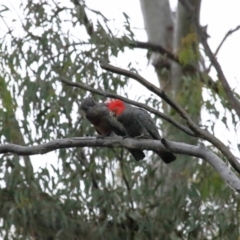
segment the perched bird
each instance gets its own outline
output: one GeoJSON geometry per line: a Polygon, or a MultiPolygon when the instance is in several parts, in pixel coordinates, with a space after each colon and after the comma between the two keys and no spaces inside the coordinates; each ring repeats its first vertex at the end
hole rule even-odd
{"type": "MultiPolygon", "coordinates": [[[[80,110],[82,113],[95,128],[98,134],[102,136],[108,136],[112,134],[112,132],[113,132],[118,135],[122,136],[126,136],[126,133],[124,128],[120,122],[116,120],[116,118],[111,115],[108,109],[104,103],[99,103],[94,100],[95,99],[88,97],[90,98],[85,98],[82,102],[80,106],[80,110]]],[[[144,158],[145,156],[144,152],[140,150],[134,149],[128,149],[129,151],[137,161],[138,161],[144,158]]]]}
{"type": "MultiPolygon", "coordinates": [[[[134,107],[122,101],[117,99],[118,100],[113,100],[107,103],[106,104],[107,108],[112,112],[114,116],[116,116],[117,120],[124,126],[125,130],[130,137],[141,138],[146,138],[158,140],[161,140],[161,138],[157,128],[153,120],[148,112],[143,109],[134,107]]],[[[155,151],[162,159],[166,164],[170,163],[176,159],[175,155],[166,149],[162,149],[158,151],[155,151]]]]}

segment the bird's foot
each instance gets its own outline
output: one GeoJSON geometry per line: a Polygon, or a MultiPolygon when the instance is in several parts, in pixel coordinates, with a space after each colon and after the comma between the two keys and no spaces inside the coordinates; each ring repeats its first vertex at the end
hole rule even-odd
{"type": "Polygon", "coordinates": [[[92,137],[94,135],[90,134],[86,134],[86,137],[92,137]]]}
{"type": "Polygon", "coordinates": [[[104,135],[97,135],[96,137],[97,139],[101,139],[105,137],[104,135]]]}
{"type": "Polygon", "coordinates": [[[149,137],[143,134],[140,135],[133,138],[140,139],[149,139],[149,137]]]}

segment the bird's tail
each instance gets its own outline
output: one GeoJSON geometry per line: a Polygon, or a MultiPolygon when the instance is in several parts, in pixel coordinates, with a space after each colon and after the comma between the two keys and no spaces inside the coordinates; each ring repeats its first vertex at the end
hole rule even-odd
{"type": "Polygon", "coordinates": [[[140,161],[140,160],[144,159],[145,155],[143,151],[135,149],[128,149],[129,151],[132,155],[136,161],[140,161]]]}
{"type": "Polygon", "coordinates": [[[154,151],[163,161],[164,163],[168,164],[176,160],[176,156],[172,153],[168,151],[164,151],[163,150],[159,151],[154,151]]]}

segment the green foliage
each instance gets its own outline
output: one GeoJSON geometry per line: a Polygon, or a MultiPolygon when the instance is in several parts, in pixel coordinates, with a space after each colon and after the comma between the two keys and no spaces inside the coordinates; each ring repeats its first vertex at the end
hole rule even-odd
{"type": "Polygon", "coordinates": [[[179,61],[184,65],[192,64],[196,62],[199,58],[199,56],[198,52],[195,51],[195,49],[197,45],[198,40],[195,32],[191,32],[183,38],[181,43],[181,47],[178,52],[179,61]]]}
{"type": "MultiPolygon", "coordinates": [[[[239,233],[238,224],[238,198],[223,182],[209,165],[197,163],[196,159],[191,159],[196,163],[185,169],[173,172],[164,166],[154,167],[160,159],[148,152],[150,161],[135,162],[125,149],[87,148],[79,149],[63,149],[56,152],[57,164],[47,168],[40,168],[33,172],[29,159],[10,155],[1,156],[0,167],[1,195],[0,208],[0,235],[6,239],[170,239],[237,239],[239,233]]],[[[5,32],[0,39],[0,143],[9,142],[19,144],[34,144],[43,143],[58,138],[90,135],[94,134],[94,130],[87,121],[79,115],[78,106],[82,99],[90,94],[82,90],[63,85],[56,79],[60,76],[79,82],[85,83],[97,89],[102,89],[106,91],[126,93],[127,79],[99,70],[99,61],[109,61],[112,56],[117,57],[119,53],[125,51],[125,47],[134,38],[129,17],[124,13],[125,20],[122,35],[118,34],[118,29],[110,29],[108,20],[98,11],[89,9],[82,1],[72,1],[65,5],[61,2],[49,1],[30,1],[22,1],[18,15],[4,5],[0,5],[1,26],[4,26],[5,32]],[[94,19],[88,19],[88,12],[94,19]]],[[[202,104],[199,80],[197,75],[195,79],[184,77],[183,95],[193,97],[187,101],[179,95],[179,103],[193,113],[198,111],[202,104]]],[[[184,41],[184,48],[179,56],[184,65],[192,62],[196,57],[187,46],[196,40],[193,35],[184,41]]],[[[161,105],[152,94],[145,102],[159,109],[161,105]]],[[[48,155],[41,155],[41,160],[49,159],[48,155]]],[[[98,100],[105,100],[97,96],[93,96],[98,100]]],[[[214,106],[210,103],[209,109],[214,106]]]]}

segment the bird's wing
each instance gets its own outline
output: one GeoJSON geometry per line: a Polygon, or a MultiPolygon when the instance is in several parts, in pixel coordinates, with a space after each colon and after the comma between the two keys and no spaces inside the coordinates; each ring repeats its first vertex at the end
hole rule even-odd
{"type": "Polygon", "coordinates": [[[135,108],[136,113],[137,112],[139,124],[150,134],[152,138],[157,140],[161,140],[161,138],[157,128],[154,121],[151,117],[149,113],[145,110],[140,108],[135,108]]]}
{"type": "Polygon", "coordinates": [[[106,104],[102,104],[101,107],[101,111],[104,116],[104,118],[111,127],[113,132],[118,135],[122,136],[126,136],[126,132],[123,126],[116,118],[111,115],[109,111],[105,105],[106,104]]]}
{"type": "Polygon", "coordinates": [[[114,117],[109,114],[106,118],[106,119],[111,126],[113,130],[113,132],[117,134],[118,135],[122,136],[126,136],[127,135],[125,130],[122,124],[114,117]]]}

